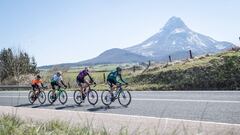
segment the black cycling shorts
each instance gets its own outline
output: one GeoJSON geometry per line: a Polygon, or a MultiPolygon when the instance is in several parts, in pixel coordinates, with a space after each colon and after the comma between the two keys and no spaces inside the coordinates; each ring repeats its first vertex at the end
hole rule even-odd
{"type": "Polygon", "coordinates": [[[55,90],[55,86],[59,87],[58,88],[58,90],[61,86],[56,82],[51,82],[52,89],[55,90]]]}
{"type": "Polygon", "coordinates": [[[41,88],[39,86],[38,84],[32,84],[32,88],[34,92],[36,90],[41,88]]]}
{"type": "Polygon", "coordinates": [[[110,87],[113,87],[113,85],[117,85],[117,81],[116,81],[112,79],[108,79],[107,82],[110,87]]]}
{"type": "Polygon", "coordinates": [[[84,78],[78,78],[77,76],[76,81],[78,85],[78,86],[82,86],[82,83],[86,83],[85,82],[84,78]]]}

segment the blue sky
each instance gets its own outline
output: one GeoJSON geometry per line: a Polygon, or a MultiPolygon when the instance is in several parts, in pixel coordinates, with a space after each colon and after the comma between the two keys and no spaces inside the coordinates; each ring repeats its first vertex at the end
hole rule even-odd
{"type": "Polygon", "coordinates": [[[22,49],[26,51],[36,58],[39,66],[42,65],[72,62],[76,62],[94,57],[106,50],[112,48],[123,48],[138,44],[157,32],[167,21],[170,17],[174,16],[181,17],[184,22],[194,31],[207,35],[219,41],[229,41],[236,44],[239,44],[238,38],[240,35],[240,1],[238,0],[174,0],[0,0],[0,48],[9,47],[17,49],[22,49]]]}

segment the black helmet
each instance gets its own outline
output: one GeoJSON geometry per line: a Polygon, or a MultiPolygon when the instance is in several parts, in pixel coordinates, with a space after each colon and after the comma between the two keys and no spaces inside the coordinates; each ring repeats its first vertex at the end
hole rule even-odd
{"type": "Polygon", "coordinates": [[[39,75],[36,76],[38,77],[36,78],[41,79],[41,76],[39,75]]]}
{"type": "Polygon", "coordinates": [[[118,71],[122,71],[122,68],[121,67],[117,67],[116,70],[118,71]]]}

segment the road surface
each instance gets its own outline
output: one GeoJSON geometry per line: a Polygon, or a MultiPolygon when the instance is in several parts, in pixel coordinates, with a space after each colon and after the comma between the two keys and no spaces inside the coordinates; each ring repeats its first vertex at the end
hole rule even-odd
{"type": "Polygon", "coordinates": [[[240,124],[240,91],[182,91],[160,92],[152,92],[154,91],[146,92],[131,92],[133,100],[128,108],[121,107],[117,101],[112,104],[110,108],[105,107],[101,102],[101,100],[94,106],[90,105],[87,101],[80,106],[75,104],[73,98],[73,92],[68,92],[69,97],[68,101],[65,105],[61,105],[57,100],[54,105],[50,105],[47,101],[44,105],[40,105],[37,101],[34,105],[29,104],[27,97],[28,93],[27,91],[0,91],[0,106],[6,106],[23,107],[34,108],[51,109],[60,110],[83,111],[105,113],[121,114],[141,116],[146,116],[164,118],[182,119],[189,120],[205,121],[225,123],[236,124],[240,124]]]}

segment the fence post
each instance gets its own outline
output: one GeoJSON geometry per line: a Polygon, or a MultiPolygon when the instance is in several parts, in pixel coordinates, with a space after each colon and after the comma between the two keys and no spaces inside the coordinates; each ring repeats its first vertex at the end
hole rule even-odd
{"type": "Polygon", "coordinates": [[[133,69],[134,74],[136,70],[136,66],[134,64],[133,69]]]}
{"type": "Polygon", "coordinates": [[[68,82],[68,88],[71,88],[70,82],[68,82]]]}
{"type": "Polygon", "coordinates": [[[191,59],[193,59],[192,52],[193,51],[189,50],[190,58],[191,59]]]}
{"type": "Polygon", "coordinates": [[[106,76],[104,72],[103,74],[103,80],[105,84],[106,82],[106,76]]]}
{"type": "Polygon", "coordinates": [[[170,55],[169,56],[169,62],[172,62],[172,59],[170,55]]]}
{"type": "Polygon", "coordinates": [[[149,59],[149,68],[151,65],[151,61],[149,59]]]}

